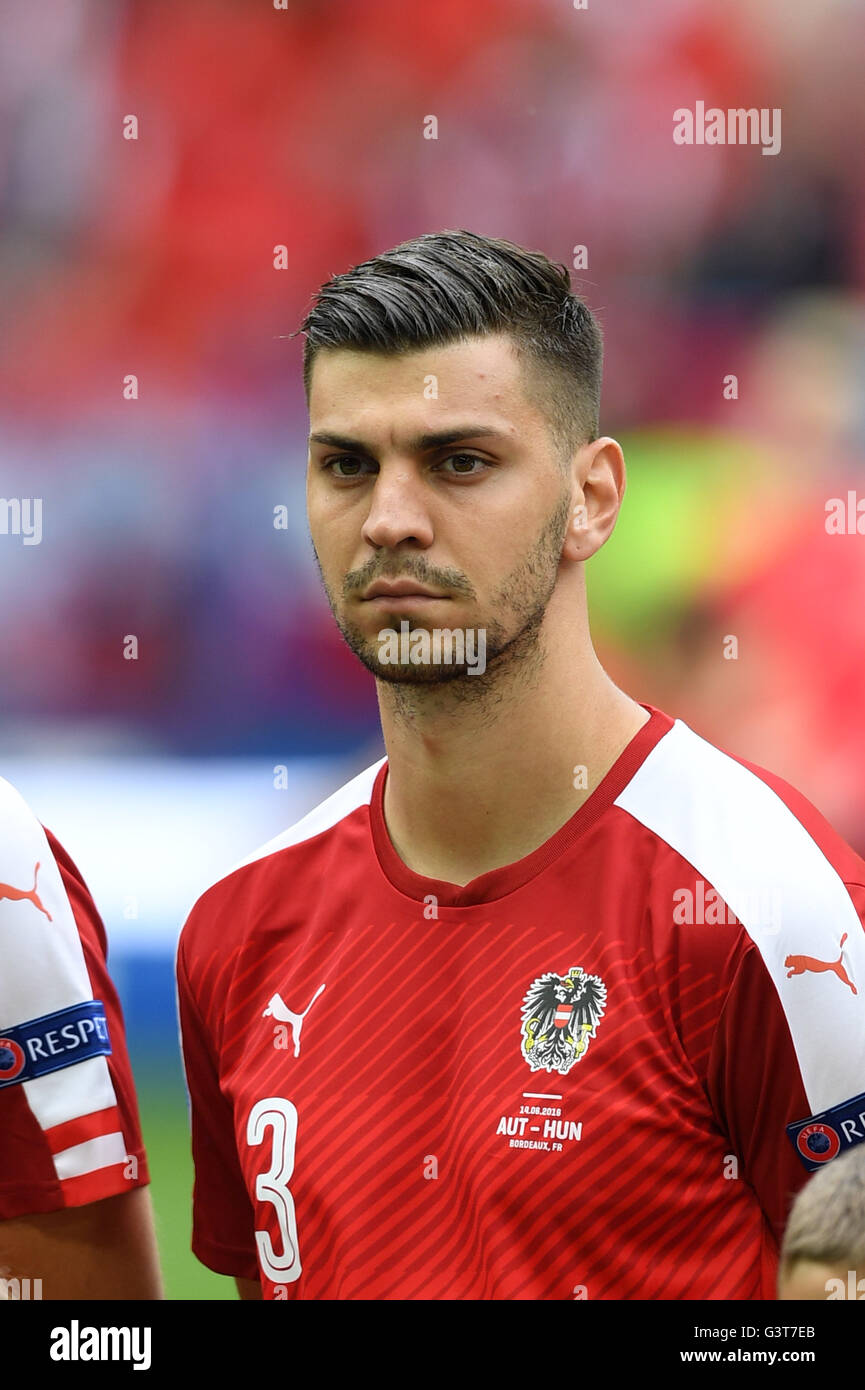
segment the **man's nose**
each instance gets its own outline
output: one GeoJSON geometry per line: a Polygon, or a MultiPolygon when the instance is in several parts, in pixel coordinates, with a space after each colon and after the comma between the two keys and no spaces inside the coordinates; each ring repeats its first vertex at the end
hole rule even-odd
{"type": "Polygon", "coordinates": [[[373,485],[369,511],[362,530],[363,539],[374,548],[393,548],[405,541],[410,540],[423,547],[431,545],[434,538],[431,518],[423,496],[423,486],[414,469],[402,464],[388,468],[382,466],[373,485]]]}

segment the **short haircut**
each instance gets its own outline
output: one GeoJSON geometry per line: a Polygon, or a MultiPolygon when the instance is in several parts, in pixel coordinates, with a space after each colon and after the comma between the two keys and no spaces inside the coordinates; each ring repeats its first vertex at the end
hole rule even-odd
{"type": "Polygon", "coordinates": [[[826,1265],[848,1264],[865,1275],[865,1145],[855,1147],[816,1171],[799,1193],[793,1205],[781,1246],[780,1267],[785,1275],[796,1261],[805,1260],[826,1265]]]}
{"type": "Polygon", "coordinates": [[[312,366],[320,349],[341,349],[394,353],[454,344],[475,336],[508,333],[527,371],[527,391],[547,416],[555,444],[565,454],[598,437],[602,365],[602,340],[598,322],[581,298],[572,291],[567,267],[505,240],[484,237],[466,230],[448,230],[419,236],[331,278],[319,289],[314,305],[298,331],[306,334],[303,362],[304,387],[309,400],[312,366]]]}

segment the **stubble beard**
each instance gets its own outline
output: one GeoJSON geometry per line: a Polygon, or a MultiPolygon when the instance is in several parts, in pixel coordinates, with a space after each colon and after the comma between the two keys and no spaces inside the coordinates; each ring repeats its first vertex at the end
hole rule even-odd
{"type": "MultiPolygon", "coordinates": [[[[317,561],[334,619],[348,647],[380,684],[378,693],[391,696],[396,710],[411,713],[438,694],[459,702],[503,696],[504,684],[528,684],[544,662],[540,637],[544,617],[556,583],[563,541],[570,519],[570,492],[564,490],[528,555],[509,574],[489,604],[492,613],[508,612],[512,621],[506,624],[491,616],[479,621],[475,629],[485,632],[485,671],[473,671],[467,662],[390,664],[380,660],[378,638],[370,638],[342,615],[317,561]]],[[[404,555],[392,572],[441,588],[456,589],[459,595],[475,596],[461,575],[431,570],[420,557],[413,557],[409,570],[404,555]]],[[[396,598],[393,611],[381,625],[398,631],[401,618],[396,598]]],[[[376,578],[386,577],[377,566],[376,578]]],[[[408,633],[422,627],[417,623],[408,633]]]]}

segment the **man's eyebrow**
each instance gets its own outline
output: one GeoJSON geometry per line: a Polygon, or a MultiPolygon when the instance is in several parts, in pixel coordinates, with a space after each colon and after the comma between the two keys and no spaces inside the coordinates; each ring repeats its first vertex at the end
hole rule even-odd
{"type": "MultiPolygon", "coordinates": [[[[487,438],[507,440],[511,437],[506,432],[484,424],[469,424],[443,431],[431,432],[416,436],[407,442],[410,451],[416,453],[426,452],[466,440],[487,438]]],[[[358,453],[371,455],[375,452],[370,445],[359,439],[355,439],[328,431],[314,431],[309,436],[309,442],[322,444],[358,453]]]]}

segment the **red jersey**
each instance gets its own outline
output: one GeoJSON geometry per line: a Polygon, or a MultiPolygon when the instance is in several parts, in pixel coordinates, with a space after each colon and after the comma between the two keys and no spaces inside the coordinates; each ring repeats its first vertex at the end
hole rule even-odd
{"type": "Polygon", "coordinates": [[[726,754],[656,708],[576,815],[532,854],[460,887],[413,873],[394,852],[382,814],[386,760],[364,772],[201,896],[183,929],[177,963],[182,1038],[191,1104],[195,1177],[193,1250],[214,1271],[260,1280],[267,1299],[772,1299],[778,1244],[791,1200],[812,1169],[865,1137],[865,866],[803,797],[771,774],[726,754]]]}
{"type": "Polygon", "coordinates": [[[12,785],[0,778],[0,1220],[71,1208],[125,1192],[149,1181],[120,1007],[107,971],[105,930],[80,874],[62,846],[41,826],[12,785]]]}

